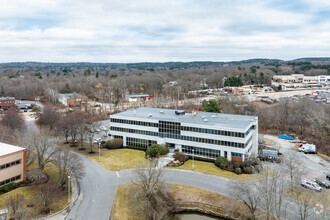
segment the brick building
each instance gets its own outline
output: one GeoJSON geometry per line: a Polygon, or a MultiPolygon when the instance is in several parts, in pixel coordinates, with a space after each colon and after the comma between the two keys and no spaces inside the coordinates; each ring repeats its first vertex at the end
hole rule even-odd
{"type": "Polygon", "coordinates": [[[84,96],[80,94],[74,93],[64,93],[59,95],[59,101],[66,106],[70,107],[74,107],[81,106],[87,104],[88,100],[88,97],[84,96]]]}
{"type": "Polygon", "coordinates": [[[15,107],[16,106],[15,103],[15,98],[13,97],[0,97],[0,109],[5,110],[6,110],[11,107],[15,107]]]}

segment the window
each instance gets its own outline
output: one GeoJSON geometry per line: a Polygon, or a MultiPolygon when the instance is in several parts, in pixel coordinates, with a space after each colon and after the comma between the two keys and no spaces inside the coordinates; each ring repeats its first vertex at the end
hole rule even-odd
{"type": "Polygon", "coordinates": [[[241,153],[236,153],[232,152],[231,155],[232,153],[232,157],[240,157],[241,159],[242,155],[241,153]]]}
{"type": "Polygon", "coordinates": [[[0,166],[0,170],[11,167],[12,166],[13,166],[17,165],[21,163],[21,160],[18,160],[13,162],[5,164],[4,164],[0,166]]]}
{"type": "Polygon", "coordinates": [[[1,182],[0,181],[0,186],[13,182],[21,179],[21,175],[17,176],[14,177],[1,182]]]}

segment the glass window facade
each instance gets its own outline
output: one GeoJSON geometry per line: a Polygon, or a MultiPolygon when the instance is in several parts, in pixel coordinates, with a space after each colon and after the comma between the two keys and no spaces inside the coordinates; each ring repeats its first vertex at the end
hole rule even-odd
{"type": "MultiPolygon", "coordinates": [[[[239,143],[227,141],[210,139],[204,138],[195,137],[187,136],[176,134],[155,132],[142,130],[132,129],[127,128],[113,127],[111,125],[110,130],[113,131],[117,131],[121,132],[138,134],[158,137],[163,137],[188,141],[203,143],[209,144],[226,146],[238,148],[244,148],[248,146],[243,143],[239,143]]],[[[252,137],[248,140],[251,141],[252,137]]],[[[248,141],[247,144],[249,143],[248,141]]]]}
{"type": "Polygon", "coordinates": [[[221,156],[221,151],[219,150],[210,149],[206,148],[202,148],[198,147],[190,146],[183,145],[182,148],[182,152],[187,154],[201,157],[205,157],[215,159],[220,156],[221,156]]]}
{"type": "Polygon", "coordinates": [[[134,138],[130,137],[126,137],[126,144],[127,146],[131,146],[138,147],[146,149],[152,145],[158,143],[155,141],[143,139],[134,138]]]}
{"type": "Polygon", "coordinates": [[[249,134],[252,129],[256,129],[254,125],[250,127],[250,128],[246,133],[227,131],[212,129],[201,128],[195,127],[183,126],[178,122],[163,121],[159,121],[159,123],[146,122],[142,121],[129,120],[123,119],[112,118],[111,117],[110,122],[135,125],[150,127],[157,127],[159,128],[159,132],[164,134],[165,136],[168,134],[179,135],[181,131],[186,131],[190,132],[203,133],[217,135],[236,137],[240,138],[244,138],[249,134]]]}

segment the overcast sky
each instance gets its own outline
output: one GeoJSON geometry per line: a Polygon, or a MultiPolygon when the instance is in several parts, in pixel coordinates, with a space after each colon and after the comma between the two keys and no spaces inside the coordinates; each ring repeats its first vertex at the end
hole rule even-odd
{"type": "Polygon", "coordinates": [[[0,0],[0,62],[29,61],[58,62],[141,62],[188,61],[225,61],[255,58],[277,58],[285,60],[302,57],[319,57],[330,56],[330,0],[197,0],[67,0],[0,0]]]}

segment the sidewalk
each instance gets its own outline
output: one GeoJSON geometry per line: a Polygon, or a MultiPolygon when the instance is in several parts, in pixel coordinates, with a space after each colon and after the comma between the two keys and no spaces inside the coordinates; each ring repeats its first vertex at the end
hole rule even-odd
{"type": "Polygon", "coordinates": [[[78,187],[76,179],[72,179],[71,184],[72,188],[71,189],[72,196],[71,194],[71,201],[69,205],[67,207],[60,211],[49,216],[38,219],[40,220],[65,220],[65,219],[71,208],[77,199],[78,199],[79,195],[79,187],[78,187]]]}

